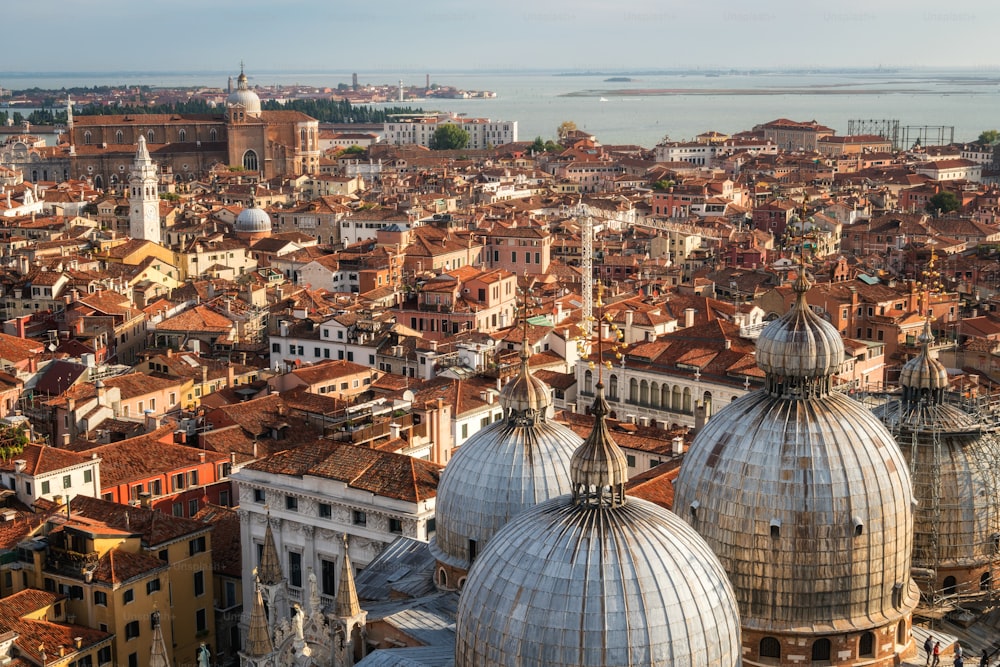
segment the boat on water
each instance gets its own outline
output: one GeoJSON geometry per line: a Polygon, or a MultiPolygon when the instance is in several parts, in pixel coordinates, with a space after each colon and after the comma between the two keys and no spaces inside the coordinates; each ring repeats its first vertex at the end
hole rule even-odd
{"type": "Polygon", "coordinates": [[[609,100],[603,96],[599,98],[600,103],[601,102],[608,102],[609,100]]]}

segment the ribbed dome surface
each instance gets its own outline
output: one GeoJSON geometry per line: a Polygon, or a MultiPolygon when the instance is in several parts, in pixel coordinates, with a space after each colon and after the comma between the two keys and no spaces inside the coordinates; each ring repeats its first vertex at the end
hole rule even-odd
{"type": "Polygon", "coordinates": [[[862,405],[838,392],[800,401],[761,390],[743,396],[718,412],[695,437],[675,484],[675,511],[697,529],[717,554],[734,587],[744,628],[767,632],[832,631],[873,627],[902,618],[916,605],[917,591],[910,577],[913,496],[906,462],[887,429],[862,405]],[[900,592],[900,601],[893,601],[896,586],[900,592]]]}
{"type": "Polygon", "coordinates": [[[582,439],[565,426],[547,420],[528,425],[506,418],[478,432],[460,447],[443,472],[437,493],[436,510],[436,533],[430,544],[431,551],[439,561],[463,569],[469,568],[469,540],[475,540],[480,553],[493,536],[513,517],[529,507],[569,492],[571,488],[569,464],[573,452],[582,439]]]}
{"type": "Polygon", "coordinates": [[[519,411],[532,410],[536,412],[545,412],[551,405],[550,388],[542,381],[529,373],[525,371],[520,373],[512,380],[505,385],[501,392],[501,400],[507,408],[519,411]]]}
{"type": "Polygon", "coordinates": [[[258,95],[249,89],[248,81],[245,73],[241,71],[237,81],[238,85],[237,89],[228,96],[226,101],[227,107],[242,106],[247,115],[259,116],[261,112],[261,102],[258,95]]]}
{"type": "Polygon", "coordinates": [[[267,212],[252,203],[249,207],[243,209],[238,216],[233,227],[237,233],[257,233],[270,232],[272,228],[271,220],[267,212]]]}
{"type": "Polygon", "coordinates": [[[561,497],[527,510],[502,529],[474,565],[457,611],[455,667],[595,667],[740,665],[740,628],[733,595],[724,572],[704,541],[672,513],[648,502],[630,497],[624,505],[596,507],[561,497]]]}
{"type": "Polygon", "coordinates": [[[928,321],[924,330],[918,338],[922,348],[919,354],[904,364],[900,373],[900,385],[917,391],[926,390],[933,392],[947,388],[948,384],[947,369],[932,355],[928,347],[933,340],[928,321]]]}
{"type": "Polygon", "coordinates": [[[804,299],[809,286],[803,269],[794,286],[797,293],[796,305],[780,318],[765,327],[756,342],[756,360],[759,367],[766,373],[788,378],[810,378],[837,373],[844,359],[844,345],[839,333],[834,326],[814,313],[804,299]]]}

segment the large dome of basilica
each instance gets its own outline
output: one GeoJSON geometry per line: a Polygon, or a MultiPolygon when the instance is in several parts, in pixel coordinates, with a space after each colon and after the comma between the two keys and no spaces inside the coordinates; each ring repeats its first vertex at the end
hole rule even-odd
{"type": "Polygon", "coordinates": [[[838,331],[810,309],[805,297],[809,285],[803,268],[794,286],[798,296],[790,311],[764,329],[757,344],[759,364],[766,373],[765,387],[739,398],[712,417],[694,439],[676,482],[674,510],[707,540],[730,577],[739,605],[747,661],[781,657],[783,651],[803,652],[800,641],[808,641],[813,661],[830,660],[831,636],[838,635],[858,652],[850,660],[871,658],[873,664],[889,664],[912,646],[907,622],[919,595],[910,575],[913,495],[906,461],[887,429],[864,406],[832,388],[833,377],[845,355],[838,331]],[[896,639],[888,642],[877,639],[884,631],[896,639]]]}
{"type": "Polygon", "coordinates": [[[596,417],[594,429],[574,455],[571,464],[572,494],[549,500],[514,517],[493,539],[473,566],[458,605],[455,667],[588,667],[740,665],[739,621],[733,594],[723,569],[706,543],[680,519],[660,506],[623,494],[628,471],[624,455],[612,439],[605,420],[609,410],[600,382],[593,410],[596,417]]]}

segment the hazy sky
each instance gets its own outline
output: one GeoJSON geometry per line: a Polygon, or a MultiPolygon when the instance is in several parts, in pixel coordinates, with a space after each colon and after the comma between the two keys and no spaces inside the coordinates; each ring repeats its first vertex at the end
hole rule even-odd
{"type": "Polygon", "coordinates": [[[233,71],[242,58],[251,72],[321,70],[371,72],[480,70],[709,67],[867,67],[934,66],[997,69],[1000,62],[994,32],[1000,21],[1000,3],[995,0],[830,0],[758,0],[754,2],[727,0],[509,0],[505,2],[438,0],[133,0],[32,0],[2,4],[6,72],[79,71],[233,71]]]}

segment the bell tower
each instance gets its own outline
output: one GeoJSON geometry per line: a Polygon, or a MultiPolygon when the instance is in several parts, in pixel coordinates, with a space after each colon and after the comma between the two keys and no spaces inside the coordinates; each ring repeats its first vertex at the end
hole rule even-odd
{"type": "Polygon", "coordinates": [[[137,149],[129,179],[130,234],[133,239],[144,239],[161,245],[157,169],[147,150],[145,137],[140,134],[137,149]]]}

